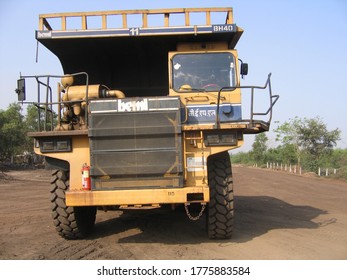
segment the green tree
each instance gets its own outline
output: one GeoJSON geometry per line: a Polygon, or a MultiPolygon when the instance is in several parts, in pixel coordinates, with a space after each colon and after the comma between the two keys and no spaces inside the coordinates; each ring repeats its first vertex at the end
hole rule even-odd
{"type": "Polygon", "coordinates": [[[305,119],[301,124],[298,129],[299,137],[300,144],[305,151],[312,155],[315,160],[319,161],[320,157],[325,154],[331,154],[333,147],[336,147],[337,142],[340,138],[341,130],[337,129],[330,131],[329,132],[326,126],[319,117],[311,119],[305,119]]]}
{"type": "Polygon", "coordinates": [[[331,156],[329,161],[331,165],[331,167],[335,168],[346,167],[347,167],[347,149],[334,149],[331,156]]]}
{"type": "Polygon", "coordinates": [[[252,163],[252,158],[250,154],[250,152],[239,152],[235,154],[232,154],[231,156],[231,160],[233,164],[245,164],[247,165],[252,163]]]}
{"type": "Polygon", "coordinates": [[[319,163],[320,158],[324,155],[331,153],[337,142],[340,138],[340,130],[336,129],[331,131],[328,130],[326,124],[318,117],[308,119],[306,118],[302,119],[296,118],[284,123],[275,130],[277,133],[277,140],[281,141],[285,145],[291,145],[295,153],[298,164],[303,166],[310,170],[315,171],[319,163]]]}
{"type": "Polygon", "coordinates": [[[252,155],[254,159],[257,163],[264,163],[266,158],[267,144],[268,138],[265,133],[261,133],[261,134],[256,135],[254,143],[252,145],[252,155]]]}
{"type": "Polygon", "coordinates": [[[300,126],[301,120],[297,117],[294,118],[296,119],[291,119],[288,121],[279,126],[278,128],[274,130],[277,134],[276,141],[281,141],[284,146],[291,147],[295,155],[298,165],[302,164],[301,163],[302,152],[300,148],[300,139],[299,141],[300,136],[298,131],[300,126]]]}
{"type": "Polygon", "coordinates": [[[270,162],[273,162],[287,164],[294,164],[298,161],[295,155],[295,149],[293,145],[291,144],[285,144],[279,146],[275,148],[269,149],[266,154],[266,160],[270,162]]]}
{"type": "MultiPolygon", "coordinates": [[[[27,136],[27,133],[30,132],[38,131],[39,118],[38,114],[38,110],[36,106],[32,105],[28,105],[26,115],[24,120],[26,129],[25,130],[25,150],[30,152],[33,151],[33,139],[27,136]]],[[[41,114],[40,113],[42,119],[42,112],[41,114]]],[[[42,128],[42,124],[41,122],[41,126],[42,128]]]]}
{"type": "Polygon", "coordinates": [[[36,106],[32,105],[28,105],[27,109],[27,113],[25,119],[26,126],[28,131],[37,131],[38,129],[38,110],[36,106]]]}
{"type": "Polygon", "coordinates": [[[9,106],[7,110],[0,110],[0,160],[8,159],[17,154],[24,152],[24,145],[26,141],[25,136],[25,131],[26,129],[23,116],[21,113],[21,109],[20,105],[14,103],[9,106]]]}

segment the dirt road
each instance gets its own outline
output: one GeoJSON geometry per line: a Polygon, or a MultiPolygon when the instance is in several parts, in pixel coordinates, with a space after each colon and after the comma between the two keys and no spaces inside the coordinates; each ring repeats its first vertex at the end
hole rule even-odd
{"type": "Polygon", "coordinates": [[[226,241],[213,241],[206,239],[204,218],[192,223],[182,210],[173,211],[164,209],[129,212],[114,211],[106,212],[98,211],[94,233],[86,240],[70,241],[64,240],[56,234],[50,215],[49,188],[50,172],[45,170],[27,171],[13,171],[6,174],[13,179],[0,179],[0,259],[175,259],[347,259],[347,183],[320,178],[312,178],[287,174],[273,171],[236,167],[234,171],[235,203],[235,226],[233,239],[226,241]]]}

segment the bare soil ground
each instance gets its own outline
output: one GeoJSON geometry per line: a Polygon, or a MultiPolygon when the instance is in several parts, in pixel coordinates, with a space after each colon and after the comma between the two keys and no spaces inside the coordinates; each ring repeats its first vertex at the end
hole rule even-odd
{"type": "Polygon", "coordinates": [[[234,167],[235,207],[235,226],[233,239],[225,241],[207,239],[204,216],[196,222],[190,221],[182,209],[172,211],[168,209],[148,210],[98,212],[96,225],[93,233],[88,239],[67,241],[63,239],[55,232],[50,213],[49,189],[50,171],[42,170],[10,171],[0,178],[0,259],[166,259],[315,259],[347,259],[347,182],[293,175],[274,171],[238,167],[234,167]]]}

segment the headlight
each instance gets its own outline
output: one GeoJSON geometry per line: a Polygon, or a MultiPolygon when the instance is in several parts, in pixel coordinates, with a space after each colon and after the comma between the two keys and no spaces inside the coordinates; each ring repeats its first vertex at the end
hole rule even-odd
{"type": "Polygon", "coordinates": [[[39,140],[40,144],[40,150],[42,153],[53,152],[69,152],[72,150],[71,139],[67,138],[47,139],[43,138],[39,140]]]}
{"type": "Polygon", "coordinates": [[[206,139],[205,143],[206,141],[208,145],[216,145],[220,143],[220,139],[219,135],[208,135],[207,134],[206,139]]]}
{"type": "Polygon", "coordinates": [[[44,151],[54,151],[54,141],[43,141],[42,144],[41,148],[41,152],[44,151]]]}
{"type": "Polygon", "coordinates": [[[230,143],[234,145],[235,143],[235,146],[237,142],[236,137],[236,135],[235,134],[232,134],[228,135],[221,135],[221,142],[224,143],[230,143]]]}
{"type": "Polygon", "coordinates": [[[204,133],[204,138],[205,146],[236,146],[237,144],[237,134],[236,132],[224,131],[210,131],[204,133]]]}

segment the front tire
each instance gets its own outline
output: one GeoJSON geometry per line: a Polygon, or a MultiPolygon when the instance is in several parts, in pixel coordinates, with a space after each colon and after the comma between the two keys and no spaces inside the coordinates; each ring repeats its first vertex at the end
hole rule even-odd
{"type": "Polygon", "coordinates": [[[69,187],[69,172],[62,170],[56,170],[52,173],[51,190],[51,205],[53,222],[57,231],[59,235],[66,239],[77,239],[84,238],[90,234],[94,226],[96,217],[96,207],[76,207],[66,206],[65,199],[65,193],[69,187]]]}
{"type": "Polygon", "coordinates": [[[208,179],[210,191],[210,201],[207,208],[207,231],[210,239],[228,239],[232,236],[234,217],[234,202],[233,185],[231,165],[229,154],[227,152],[221,156],[211,158],[208,163],[208,179]]]}

